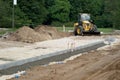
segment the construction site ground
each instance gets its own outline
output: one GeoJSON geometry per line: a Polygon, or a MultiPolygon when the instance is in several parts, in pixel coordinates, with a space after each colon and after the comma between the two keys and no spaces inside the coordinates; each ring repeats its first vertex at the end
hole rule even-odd
{"type": "MultiPolygon", "coordinates": [[[[27,70],[25,74],[18,78],[17,79],[17,80],[116,80],[120,80],[120,36],[115,36],[113,37],[117,37],[118,41],[113,44],[105,46],[105,47],[98,48],[97,50],[93,50],[88,52],[82,53],[81,57],[80,55],[71,57],[71,58],[75,58],[74,59],[70,60],[68,58],[66,63],[58,63],[50,65],[44,66],[37,66],[27,70]]],[[[82,39],[88,38],[90,39],[92,37],[83,37],[82,39]]],[[[9,80],[16,80],[16,79],[17,78],[14,78],[12,79],[9,80]]]]}
{"type": "Polygon", "coordinates": [[[71,49],[71,50],[79,46],[90,44],[100,41],[107,41],[106,46],[96,49],[98,50],[94,50],[87,52],[81,53],[78,55],[73,56],[68,59],[58,62],[52,62],[48,64],[44,65],[35,66],[24,71],[26,73],[16,77],[15,74],[13,77],[15,78],[9,79],[9,76],[11,75],[4,75],[0,76],[0,80],[6,80],[4,79],[15,80],[63,80],[111,80],[120,80],[120,35],[111,35],[91,36],[74,36],[70,33],[63,33],[59,32],[54,28],[49,28],[38,26],[35,30],[25,26],[21,28],[14,33],[3,36],[0,40],[0,65],[12,62],[12,61],[16,61],[26,59],[37,56],[49,54],[50,53],[59,51],[67,49],[71,49]],[[113,43],[111,43],[111,42],[115,40],[115,42],[113,43]]]}

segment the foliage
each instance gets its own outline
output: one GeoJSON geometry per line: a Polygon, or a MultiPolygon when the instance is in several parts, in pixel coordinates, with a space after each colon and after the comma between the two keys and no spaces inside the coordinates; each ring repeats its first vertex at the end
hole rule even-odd
{"type": "MultiPolygon", "coordinates": [[[[15,6],[15,27],[21,27],[19,26],[34,24],[34,25],[45,24],[49,25],[62,26],[63,24],[67,26],[72,26],[73,22],[77,22],[77,17],[78,13],[90,13],[92,17],[92,18],[97,26],[100,27],[105,28],[109,27],[113,28],[120,29],[120,0],[114,0],[116,1],[110,0],[18,0],[18,4],[15,6]]],[[[13,4],[13,0],[0,0],[0,27],[11,27],[12,23],[12,16],[13,4]]]]}
{"type": "Polygon", "coordinates": [[[18,27],[31,23],[31,20],[29,20],[26,14],[22,11],[21,10],[19,7],[15,6],[15,25],[17,25],[17,27],[18,27]]]}
{"type": "Polygon", "coordinates": [[[51,15],[53,20],[56,21],[65,22],[69,21],[70,5],[70,4],[68,0],[56,0],[54,1],[54,5],[52,5],[49,9],[51,15]]]}
{"type": "Polygon", "coordinates": [[[18,3],[19,3],[18,6],[20,7],[21,11],[23,11],[29,19],[30,20],[35,24],[39,24],[43,23],[46,18],[47,15],[47,11],[45,7],[44,6],[44,0],[39,0],[41,1],[37,0],[39,1],[33,0],[28,0],[30,1],[24,0],[19,0],[18,3]]]}
{"type": "Polygon", "coordinates": [[[7,5],[9,4],[1,0],[0,1],[0,27],[8,27],[13,24],[11,24],[12,19],[11,21],[11,15],[8,14],[11,14],[11,10],[10,12],[11,9],[9,5],[7,5]]]}

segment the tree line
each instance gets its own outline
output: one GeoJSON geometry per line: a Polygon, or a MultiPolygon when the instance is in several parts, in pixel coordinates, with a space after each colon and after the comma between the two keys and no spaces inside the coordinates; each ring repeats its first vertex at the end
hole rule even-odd
{"type": "MultiPolygon", "coordinates": [[[[14,5],[15,23],[15,27],[19,27],[25,25],[37,25],[42,24],[49,25],[60,26],[64,24],[64,25],[68,26],[72,26],[74,22],[77,22],[78,18],[77,20],[78,13],[90,13],[92,18],[98,27],[108,27],[120,29],[120,0],[84,0],[18,0],[17,3],[17,5],[14,5]]],[[[13,4],[13,0],[0,0],[0,27],[11,27],[12,23],[12,16],[13,4]]]]}

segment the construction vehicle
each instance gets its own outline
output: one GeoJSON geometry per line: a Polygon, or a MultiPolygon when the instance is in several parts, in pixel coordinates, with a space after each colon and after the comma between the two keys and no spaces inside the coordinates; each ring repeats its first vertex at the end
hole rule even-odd
{"type": "Polygon", "coordinates": [[[90,16],[90,14],[84,13],[79,13],[78,18],[78,22],[76,23],[74,23],[74,35],[87,35],[85,34],[92,35],[92,34],[95,35],[100,35],[100,33],[97,29],[97,27],[91,19],[90,16]]]}

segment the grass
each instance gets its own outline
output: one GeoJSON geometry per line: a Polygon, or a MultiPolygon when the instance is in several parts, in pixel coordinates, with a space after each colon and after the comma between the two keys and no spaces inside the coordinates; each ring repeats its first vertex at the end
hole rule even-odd
{"type": "MultiPolygon", "coordinates": [[[[65,27],[65,31],[68,32],[70,30],[74,30],[74,27],[65,27]]],[[[56,26],[57,30],[62,31],[63,31],[63,27],[57,27],[56,26]]]]}
{"type": "MultiPolygon", "coordinates": [[[[0,35],[2,35],[6,33],[7,32],[14,32],[18,29],[16,28],[9,28],[5,30],[0,30],[0,35]]],[[[98,28],[99,31],[105,33],[110,33],[114,30],[111,28],[98,28]]],[[[69,31],[73,31],[74,29],[74,27],[65,27],[65,31],[68,32],[69,31]]],[[[56,27],[59,31],[63,31],[63,27],[56,27]]]]}
{"type": "MultiPolygon", "coordinates": [[[[99,31],[105,33],[109,33],[113,32],[113,29],[111,28],[98,28],[99,31]]],[[[71,30],[74,30],[74,27],[66,27],[65,31],[67,32],[71,30]]],[[[63,31],[63,27],[56,27],[59,31],[63,31]]]]}
{"type": "Polygon", "coordinates": [[[98,28],[99,31],[105,33],[109,33],[113,32],[113,29],[111,28],[98,28]]]}
{"type": "Polygon", "coordinates": [[[13,32],[17,30],[16,28],[7,28],[3,30],[0,30],[0,35],[2,35],[6,33],[7,32],[13,32]]]}

